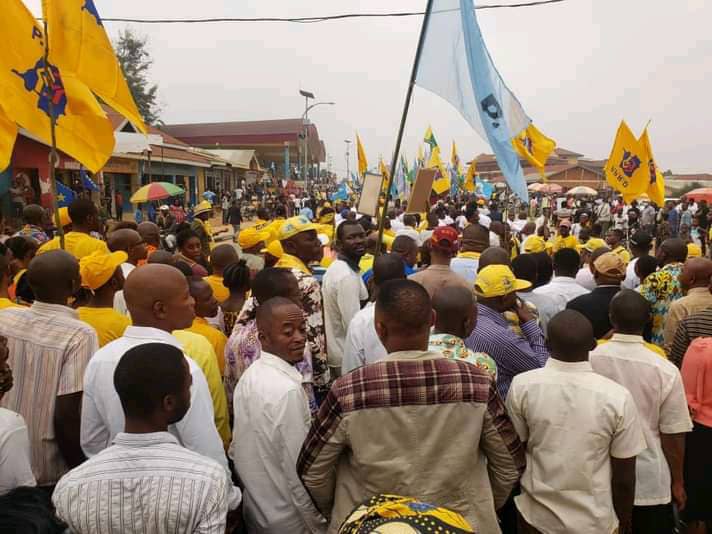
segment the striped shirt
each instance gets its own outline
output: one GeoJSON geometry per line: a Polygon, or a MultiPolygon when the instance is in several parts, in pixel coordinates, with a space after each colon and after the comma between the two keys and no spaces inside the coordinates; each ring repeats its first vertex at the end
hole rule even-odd
{"type": "Polygon", "coordinates": [[[701,337],[712,337],[712,306],[694,315],[688,317],[679,322],[673,340],[668,359],[678,367],[682,367],[683,359],[688,348],[692,341],[701,337]]]}
{"type": "Polygon", "coordinates": [[[60,480],[53,494],[53,500],[58,516],[69,525],[70,530],[78,534],[179,533],[221,534],[225,532],[229,488],[231,484],[225,471],[217,462],[181,447],[175,437],[166,431],[142,434],[119,433],[111,446],[71,471],[60,480]]]}
{"type": "Polygon", "coordinates": [[[497,389],[501,397],[505,400],[513,377],[523,372],[543,367],[549,356],[545,343],[544,336],[535,319],[529,321],[521,325],[522,337],[512,331],[503,315],[481,304],[478,304],[478,318],[476,327],[471,334],[465,341],[465,345],[473,351],[486,353],[494,360],[497,366],[497,389]]]}
{"type": "Polygon", "coordinates": [[[55,436],[54,419],[56,397],[82,392],[83,388],[83,375],[90,358],[98,348],[97,334],[90,326],[79,320],[76,312],[66,306],[36,302],[29,308],[8,308],[0,311],[0,334],[8,339],[9,358],[8,363],[13,370],[14,386],[2,399],[2,406],[20,414],[27,422],[30,441],[32,470],[39,486],[53,485],[68,471],[68,467],[58,447],[55,436]]]}

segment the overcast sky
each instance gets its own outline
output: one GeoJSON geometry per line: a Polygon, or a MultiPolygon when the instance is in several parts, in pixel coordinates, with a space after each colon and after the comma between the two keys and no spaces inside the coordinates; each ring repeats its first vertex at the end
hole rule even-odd
{"type": "MultiPolygon", "coordinates": [[[[712,172],[712,138],[710,134],[712,83],[712,2],[704,0],[568,0],[563,3],[540,7],[478,11],[478,16],[487,45],[501,75],[540,129],[556,140],[558,145],[597,159],[607,157],[619,122],[624,117],[635,133],[651,118],[651,139],[659,166],[677,172],[712,172]]],[[[405,18],[359,19],[314,24],[242,23],[173,25],[132,25],[135,30],[148,36],[155,64],[150,75],[159,85],[165,123],[293,118],[301,116],[305,101],[297,94],[300,87],[316,93],[317,100],[336,101],[336,107],[320,106],[309,115],[317,125],[337,173],[345,168],[345,139],[354,139],[358,130],[371,164],[392,153],[422,17],[405,18]]],[[[94,0],[102,16],[142,18],[308,16],[355,12],[423,11],[425,0],[308,0],[201,0],[197,1],[153,0],[94,0]]],[[[464,161],[489,149],[450,105],[424,90],[416,89],[403,147],[411,161],[429,123],[446,154],[454,138],[464,161]]],[[[112,38],[126,25],[106,23],[112,38]]],[[[40,0],[25,0],[29,7],[39,15],[40,0]]],[[[478,4],[515,2],[511,0],[480,0],[478,4]]]]}

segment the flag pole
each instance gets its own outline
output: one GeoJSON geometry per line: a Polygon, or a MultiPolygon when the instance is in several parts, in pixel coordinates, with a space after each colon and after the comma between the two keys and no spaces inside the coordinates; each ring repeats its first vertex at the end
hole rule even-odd
{"type": "Polygon", "coordinates": [[[427,30],[429,19],[431,15],[433,0],[428,0],[422,25],[411,74],[396,142],[385,198],[379,222],[378,239],[376,251],[377,256],[381,250],[384,230],[385,218],[388,211],[388,207],[390,192],[392,187],[403,136],[408,114],[413,91],[415,84],[420,60],[427,30]]]}
{"type": "Polygon", "coordinates": [[[58,210],[57,203],[57,191],[55,173],[55,167],[58,163],[58,159],[56,136],[56,118],[55,116],[52,95],[49,90],[52,83],[52,76],[49,61],[49,52],[48,29],[46,18],[43,23],[44,31],[44,67],[43,71],[44,83],[44,90],[48,93],[47,97],[50,119],[51,146],[49,157],[49,173],[50,189],[52,197],[51,206],[54,212],[54,219],[60,243],[60,247],[63,251],[65,247],[65,237],[58,210]]]}

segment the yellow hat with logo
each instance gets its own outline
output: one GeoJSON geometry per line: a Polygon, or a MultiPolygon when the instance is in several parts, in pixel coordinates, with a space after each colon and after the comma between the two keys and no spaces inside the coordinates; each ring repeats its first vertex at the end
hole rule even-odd
{"type": "Polygon", "coordinates": [[[300,233],[313,230],[318,230],[318,226],[310,222],[308,218],[302,215],[300,215],[287,219],[281,226],[278,233],[278,238],[280,241],[288,239],[300,233]]]}
{"type": "Polygon", "coordinates": [[[254,247],[260,243],[264,242],[270,238],[271,234],[269,231],[263,230],[259,230],[253,226],[240,231],[237,242],[242,250],[249,249],[254,247]]]}
{"type": "Polygon", "coordinates": [[[98,289],[105,285],[112,277],[121,264],[128,260],[128,254],[123,251],[117,251],[112,253],[108,253],[98,250],[80,259],[79,266],[82,286],[94,290],[98,289]]]}
{"type": "Polygon", "coordinates": [[[195,207],[193,211],[194,215],[197,215],[203,213],[208,212],[212,210],[212,205],[208,200],[204,200],[195,206],[195,207]]]}
{"type": "Polygon", "coordinates": [[[523,251],[526,253],[538,253],[546,251],[546,243],[544,239],[540,236],[536,235],[531,235],[526,238],[523,244],[523,251]]]}
{"type": "Polygon", "coordinates": [[[607,246],[606,242],[603,239],[591,237],[581,248],[589,252],[593,252],[598,249],[607,246]]]}
{"type": "Polygon", "coordinates": [[[532,284],[528,281],[516,278],[512,271],[508,266],[502,265],[489,265],[481,270],[478,274],[475,283],[474,293],[478,296],[487,298],[503,296],[511,293],[529,288],[532,284]]]}
{"type": "Polygon", "coordinates": [[[276,240],[270,243],[264,248],[260,251],[263,253],[267,253],[276,258],[281,258],[284,253],[282,246],[280,241],[276,240]]]}

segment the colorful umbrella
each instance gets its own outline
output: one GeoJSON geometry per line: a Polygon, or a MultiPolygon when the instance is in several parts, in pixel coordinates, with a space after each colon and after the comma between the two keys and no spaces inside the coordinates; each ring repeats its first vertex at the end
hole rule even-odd
{"type": "Polygon", "coordinates": [[[166,198],[182,195],[185,193],[184,189],[174,184],[167,182],[154,182],[140,188],[131,196],[130,201],[135,204],[165,199],[166,198]]]}
{"type": "Polygon", "coordinates": [[[712,188],[707,187],[705,188],[701,188],[695,189],[683,195],[685,199],[697,202],[701,200],[705,200],[708,202],[712,202],[712,188]]]}

